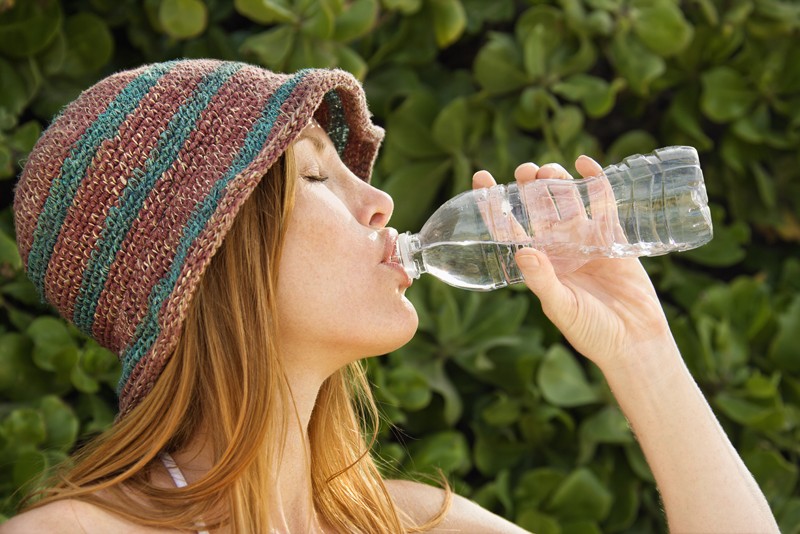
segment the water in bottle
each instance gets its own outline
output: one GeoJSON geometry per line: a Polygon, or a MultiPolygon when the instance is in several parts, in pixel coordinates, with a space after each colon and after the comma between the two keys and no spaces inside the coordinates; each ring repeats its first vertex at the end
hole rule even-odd
{"type": "Polygon", "coordinates": [[[394,257],[413,279],[427,272],[456,287],[475,290],[491,290],[522,281],[522,276],[513,257],[519,247],[532,247],[544,251],[559,273],[570,272],[592,259],[652,256],[699,247],[712,239],[712,226],[705,188],[696,150],[691,147],[677,146],[659,149],[650,154],[630,156],[620,163],[606,167],[601,175],[574,180],[540,179],[521,185],[514,183],[465,192],[444,203],[427,221],[420,232],[400,234],[396,243],[394,257]]]}

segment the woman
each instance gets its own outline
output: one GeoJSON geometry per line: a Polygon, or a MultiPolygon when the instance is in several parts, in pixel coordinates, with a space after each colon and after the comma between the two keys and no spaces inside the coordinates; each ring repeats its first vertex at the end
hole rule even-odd
{"type": "MultiPolygon", "coordinates": [[[[30,508],[1,527],[2,532],[169,532],[183,530],[226,532],[521,532],[520,528],[445,489],[380,478],[361,425],[376,413],[359,359],[396,350],[414,335],[418,318],[403,292],[412,282],[390,257],[396,233],[387,226],[393,207],[391,198],[367,183],[383,131],[371,124],[361,88],[351,76],[339,71],[309,70],[288,77],[238,63],[194,60],[151,65],[111,76],[80,95],[43,135],[26,164],[14,197],[18,240],[28,273],[43,296],[82,330],[120,355],[124,371],[119,385],[120,413],[114,426],[79,452],[72,467],[30,508]]],[[[774,532],[778,530],[763,495],[727,439],[682,362],[655,293],[641,265],[635,260],[596,261],[559,278],[544,254],[527,248],[516,255],[527,284],[572,345],[601,367],[636,433],[658,482],[670,527],[677,532],[774,532]]],[[[524,164],[515,171],[517,181],[570,176],[561,166],[524,164]]],[[[599,172],[598,164],[582,156],[576,166],[583,176],[599,172]]],[[[492,186],[493,178],[483,170],[474,176],[475,187],[492,186]]]]}

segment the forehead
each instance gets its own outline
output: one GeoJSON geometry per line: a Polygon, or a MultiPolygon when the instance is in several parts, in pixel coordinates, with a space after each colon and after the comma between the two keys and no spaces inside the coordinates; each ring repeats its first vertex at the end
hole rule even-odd
{"type": "Polygon", "coordinates": [[[296,144],[305,141],[309,141],[318,152],[322,152],[332,146],[332,141],[325,130],[316,120],[312,120],[301,132],[295,141],[296,144]]]}

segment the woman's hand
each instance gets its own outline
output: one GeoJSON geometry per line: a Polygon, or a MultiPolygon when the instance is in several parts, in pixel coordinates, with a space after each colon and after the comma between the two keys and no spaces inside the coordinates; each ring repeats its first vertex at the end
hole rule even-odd
{"type": "MultiPolygon", "coordinates": [[[[651,349],[658,347],[663,352],[664,344],[674,345],[668,325],[652,283],[637,259],[600,259],[591,261],[570,272],[557,275],[550,260],[544,252],[530,248],[523,248],[516,253],[517,263],[528,287],[539,297],[546,315],[557,326],[574,348],[592,360],[604,371],[634,363],[637,359],[654,353],[651,349]]],[[[516,169],[515,178],[520,184],[543,178],[573,179],[559,164],[550,164],[540,167],[527,162],[516,169]]],[[[602,173],[602,167],[590,158],[582,155],[575,163],[578,171],[584,178],[602,173]]],[[[473,178],[473,187],[478,188],[495,186],[495,181],[487,171],[478,171],[473,178]]]]}

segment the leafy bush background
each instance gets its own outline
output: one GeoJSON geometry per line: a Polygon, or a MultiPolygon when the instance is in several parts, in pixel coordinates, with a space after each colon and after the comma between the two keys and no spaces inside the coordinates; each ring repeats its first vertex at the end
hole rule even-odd
{"type": "MultiPolygon", "coordinates": [[[[376,119],[389,130],[373,180],[395,197],[394,227],[415,231],[440,202],[469,187],[472,172],[483,167],[506,180],[520,161],[571,163],[582,152],[608,165],[630,154],[672,144],[694,144],[700,151],[715,222],[715,240],[699,250],[646,261],[687,362],[743,458],[758,479],[785,533],[800,533],[798,474],[800,403],[800,257],[800,6],[789,0],[587,0],[533,1],[491,0],[0,0],[0,401],[0,511],[10,516],[20,495],[14,491],[69,454],[81,437],[109,425],[114,413],[115,358],[57,318],[37,298],[21,270],[10,209],[13,185],[21,163],[50,118],[82,89],[113,71],[176,57],[212,57],[243,60],[286,71],[308,66],[340,66],[363,78],[376,119]]],[[[519,287],[483,294],[460,291],[424,277],[408,291],[422,319],[419,333],[408,346],[369,365],[390,425],[381,430],[380,451],[391,466],[426,474],[441,466],[462,493],[538,533],[665,532],[651,473],[597,369],[576,355],[543,316],[537,301],[519,287]]]]}

